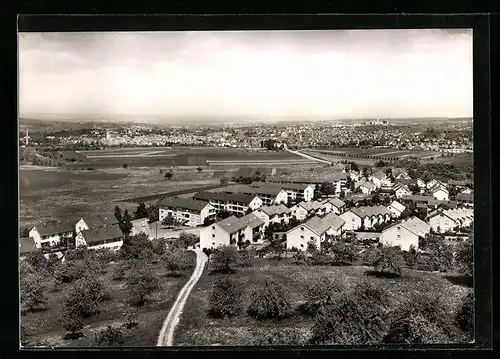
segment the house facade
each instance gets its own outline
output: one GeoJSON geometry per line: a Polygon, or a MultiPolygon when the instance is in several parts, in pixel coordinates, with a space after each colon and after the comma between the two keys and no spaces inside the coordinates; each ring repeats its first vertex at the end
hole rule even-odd
{"type": "Polygon", "coordinates": [[[393,200],[387,207],[389,211],[391,211],[393,219],[394,218],[399,218],[406,208],[405,206],[397,201],[393,200]]]}
{"type": "Polygon", "coordinates": [[[212,205],[217,213],[224,211],[236,215],[245,215],[249,210],[254,211],[263,205],[263,201],[256,195],[242,194],[238,193],[210,192],[202,192],[196,193],[193,197],[194,200],[207,201],[212,205]]]}
{"type": "Polygon", "coordinates": [[[112,212],[107,214],[97,215],[92,217],[86,218],[82,218],[76,223],[75,228],[75,232],[77,235],[80,231],[95,228],[103,227],[116,224],[120,223],[116,218],[112,212]]]}
{"type": "Polygon", "coordinates": [[[385,246],[399,246],[404,251],[409,251],[412,245],[417,251],[419,248],[419,238],[424,238],[430,234],[430,225],[421,220],[416,217],[412,217],[405,221],[402,221],[384,229],[380,237],[380,242],[385,246]]]}
{"type": "Polygon", "coordinates": [[[254,214],[265,222],[266,228],[269,224],[273,223],[288,224],[291,216],[292,211],[287,207],[281,204],[282,205],[268,206],[264,206],[260,208],[253,212],[254,214]]]}
{"type": "Polygon", "coordinates": [[[397,184],[394,188],[396,198],[401,199],[403,196],[412,195],[412,193],[406,185],[397,184]]]}
{"type": "Polygon", "coordinates": [[[286,246],[287,250],[291,250],[295,249],[299,250],[306,251],[309,243],[313,243],[317,249],[321,249],[321,246],[325,241],[330,242],[343,235],[345,221],[333,213],[331,213],[322,218],[316,216],[311,218],[305,223],[299,225],[286,233],[286,246]]]}
{"type": "Polygon", "coordinates": [[[37,248],[47,248],[59,244],[62,238],[71,239],[73,235],[73,229],[70,223],[62,222],[53,222],[40,223],[32,227],[29,232],[29,237],[32,237],[34,241],[37,248]]]}
{"type": "Polygon", "coordinates": [[[449,199],[449,195],[448,191],[444,188],[438,187],[439,188],[435,188],[432,192],[432,196],[436,199],[442,201],[448,201],[449,199]]]}
{"type": "Polygon", "coordinates": [[[204,201],[173,197],[172,197],[161,200],[159,212],[159,222],[163,221],[167,216],[171,216],[185,225],[194,227],[196,226],[203,225],[205,220],[215,218],[216,212],[214,207],[210,204],[204,201]]]}
{"type": "Polygon", "coordinates": [[[252,213],[240,218],[232,216],[204,228],[200,232],[200,248],[214,249],[221,246],[238,245],[248,241],[252,244],[261,243],[264,241],[264,236],[265,222],[254,214],[252,213]]]}
{"type": "Polygon", "coordinates": [[[118,250],[122,245],[124,236],[119,226],[116,224],[111,226],[94,228],[80,231],[76,237],[76,247],[85,246],[90,249],[101,249],[105,248],[114,250],[118,250]]]}
{"type": "Polygon", "coordinates": [[[287,192],[282,189],[278,186],[272,185],[254,185],[253,186],[247,185],[235,185],[224,188],[223,192],[230,193],[240,193],[244,194],[255,195],[259,197],[262,201],[263,205],[284,204],[288,204],[288,196],[287,192]]]}

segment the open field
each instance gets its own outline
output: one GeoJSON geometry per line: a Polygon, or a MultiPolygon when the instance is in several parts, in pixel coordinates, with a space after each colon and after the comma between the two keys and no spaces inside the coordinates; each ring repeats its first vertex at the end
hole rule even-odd
{"type": "Polygon", "coordinates": [[[164,178],[164,174],[159,172],[158,168],[150,167],[105,169],[88,171],[78,171],[61,168],[35,168],[31,167],[20,167],[20,212],[21,226],[27,226],[40,221],[47,221],[53,219],[74,221],[83,216],[112,211],[117,204],[124,209],[135,210],[137,203],[116,202],[128,198],[150,196],[154,194],[174,191],[191,190],[196,191],[197,188],[220,184],[219,180],[213,178],[213,172],[208,170],[199,172],[194,168],[176,168],[173,172],[173,177],[170,181],[164,178]]]}
{"type": "Polygon", "coordinates": [[[374,163],[380,159],[387,160],[393,160],[402,159],[410,157],[416,157],[425,160],[433,159],[441,156],[441,152],[431,151],[409,150],[401,150],[378,148],[362,149],[364,148],[340,148],[328,150],[310,149],[302,152],[327,160],[353,160],[361,164],[369,164],[374,163]]]}
{"type": "Polygon", "coordinates": [[[72,168],[82,168],[90,166],[96,168],[119,167],[126,163],[129,166],[157,166],[161,165],[172,166],[184,166],[223,165],[258,164],[262,161],[272,164],[281,164],[285,163],[290,164],[307,162],[303,158],[285,151],[270,151],[258,148],[234,148],[212,147],[145,147],[143,148],[119,148],[102,150],[84,151],[79,151],[78,156],[82,159],[83,163],[70,163],[65,166],[72,168]]]}
{"type": "MultiPolygon", "coordinates": [[[[355,266],[342,267],[330,266],[302,266],[291,263],[291,259],[276,260],[255,259],[253,267],[247,268],[239,268],[232,276],[241,280],[245,291],[245,309],[249,303],[249,294],[255,286],[264,281],[266,277],[271,278],[283,284],[290,294],[295,307],[299,307],[304,301],[303,295],[307,284],[315,277],[323,274],[333,278],[343,279],[348,288],[364,281],[371,281],[384,288],[389,292],[391,308],[395,306],[412,292],[419,292],[438,297],[445,293],[447,294],[443,297],[451,312],[468,290],[468,288],[453,284],[441,274],[437,273],[405,270],[402,278],[393,279],[372,277],[366,275],[367,267],[355,266]]],[[[207,316],[208,308],[208,300],[214,280],[222,274],[211,275],[207,270],[193,290],[180,320],[174,341],[175,345],[187,346],[194,345],[252,345],[256,337],[270,329],[279,328],[295,328],[301,331],[306,335],[310,335],[311,328],[313,323],[312,318],[299,310],[290,318],[279,320],[257,320],[242,313],[237,317],[229,319],[214,319],[207,316]]]]}
{"type": "MultiPolygon", "coordinates": [[[[110,263],[100,277],[108,293],[106,300],[100,304],[100,312],[85,319],[83,332],[84,336],[76,340],[65,340],[61,338],[65,333],[61,326],[59,319],[63,291],[55,290],[53,281],[44,283],[44,292],[49,299],[48,310],[29,313],[21,317],[21,323],[27,327],[30,342],[46,341],[48,345],[67,347],[79,347],[94,346],[94,334],[110,325],[119,325],[125,322],[122,312],[128,298],[127,291],[123,280],[112,280],[111,276],[114,264],[110,263]]],[[[176,298],[178,293],[191,275],[193,268],[183,270],[181,276],[177,277],[169,276],[161,262],[155,265],[155,273],[160,279],[160,287],[143,306],[138,309],[138,317],[139,325],[135,328],[128,330],[124,329],[125,337],[125,346],[154,346],[163,322],[176,298]]],[[[194,266],[195,254],[188,252],[194,266]]]]}

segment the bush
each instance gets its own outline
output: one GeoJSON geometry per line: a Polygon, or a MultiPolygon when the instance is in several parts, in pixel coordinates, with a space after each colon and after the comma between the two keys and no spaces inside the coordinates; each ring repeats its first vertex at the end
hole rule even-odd
{"type": "Polygon", "coordinates": [[[457,268],[462,275],[467,276],[472,276],[474,270],[473,266],[474,261],[473,256],[474,258],[473,238],[469,238],[468,240],[462,243],[456,253],[455,259],[455,263],[457,268]]]}
{"type": "Polygon", "coordinates": [[[331,249],[334,256],[334,263],[344,265],[351,265],[356,256],[356,252],[353,245],[341,243],[336,243],[332,245],[331,249]]]}
{"type": "Polygon", "coordinates": [[[244,290],[240,283],[236,280],[230,277],[224,276],[224,277],[217,279],[214,284],[212,290],[209,300],[209,315],[219,318],[230,317],[236,316],[242,312],[243,304],[243,298],[244,290]]]}
{"type": "Polygon", "coordinates": [[[212,262],[214,267],[218,270],[224,271],[227,273],[231,273],[231,267],[237,264],[239,260],[239,254],[237,249],[233,246],[222,246],[214,252],[212,262]]]}
{"type": "Polygon", "coordinates": [[[300,329],[294,328],[280,328],[278,329],[273,329],[265,332],[261,335],[255,335],[254,340],[252,344],[258,346],[288,345],[307,345],[307,336],[300,329]]]}
{"type": "Polygon", "coordinates": [[[373,264],[374,270],[380,274],[384,275],[397,276],[401,276],[402,272],[402,267],[404,264],[404,259],[402,255],[401,249],[398,247],[385,247],[385,246],[377,249],[376,255],[373,264]]]}
{"type": "Polygon", "coordinates": [[[312,283],[307,286],[305,295],[306,299],[306,303],[304,305],[304,309],[310,314],[316,314],[321,306],[332,304],[334,300],[336,295],[341,292],[345,289],[344,283],[338,280],[334,281],[328,277],[323,275],[323,276],[316,278],[312,283]]]}
{"type": "Polygon", "coordinates": [[[62,312],[61,318],[61,322],[63,329],[71,333],[68,337],[68,335],[64,336],[67,338],[76,338],[80,336],[80,330],[83,329],[83,316],[75,312],[68,308],[64,308],[62,312]]]}
{"type": "Polygon", "coordinates": [[[293,253],[294,262],[297,264],[307,264],[307,258],[304,252],[296,250],[294,254],[293,253]]]}
{"type": "Polygon", "coordinates": [[[474,331],[474,296],[472,291],[469,291],[467,295],[463,299],[455,315],[455,320],[459,328],[466,334],[471,337],[473,337],[474,331]]]}
{"type": "Polygon", "coordinates": [[[251,296],[251,301],[247,311],[249,315],[260,319],[267,318],[284,318],[290,316],[293,311],[291,300],[283,285],[270,279],[266,279],[264,284],[254,290],[251,296]]]}
{"type": "Polygon", "coordinates": [[[387,294],[382,290],[374,287],[368,283],[363,283],[355,287],[352,292],[340,297],[338,301],[321,307],[315,317],[313,328],[313,334],[311,340],[311,344],[342,344],[346,345],[379,343],[382,339],[386,329],[385,319],[386,307],[386,299],[387,294]]]}
{"type": "Polygon", "coordinates": [[[409,250],[404,252],[403,251],[403,255],[406,266],[411,267],[411,268],[415,266],[419,257],[419,255],[415,248],[415,246],[411,245],[409,250]]]}
{"type": "Polygon", "coordinates": [[[124,325],[126,329],[131,329],[137,326],[138,324],[138,312],[136,308],[131,306],[127,306],[124,311],[123,315],[125,319],[125,321],[124,325]]]}
{"type": "Polygon", "coordinates": [[[316,251],[310,258],[310,264],[314,266],[318,266],[322,265],[322,266],[326,265],[330,265],[334,262],[333,261],[332,257],[327,254],[316,251]]]}
{"type": "Polygon", "coordinates": [[[415,294],[402,303],[391,314],[391,318],[388,331],[383,342],[392,343],[444,343],[452,341],[457,338],[457,331],[447,309],[444,305],[441,299],[422,294],[415,294]]]}
{"type": "Polygon", "coordinates": [[[42,281],[42,277],[34,271],[23,270],[20,279],[20,308],[22,313],[24,313],[42,307],[47,303],[47,299],[43,292],[42,281]]]}
{"type": "Polygon", "coordinates": [[[75,281],[67,290],[63,299],[63,305],[65,312],[71,315],[75,315],[85,317],[89,316],[97,311],[98,307],[104,296],[105,292],[103,284],[98,280],[91,276],[83,277],[75,281]]]}
{"type": "Polygon", "coordinates": [[[96,336],[96,344],[99,346],[119,346],[125,344],[125,339],[122,331],[118,328],[113,327],[109,324],[106,329],[99,332],[96,336]]]}
{"type": "Polygon", "coordinates": [[[157,289],[159,288],[159,281],[148,264],[144,263],[137,263],[128,273],[126,279],[126,284],[130,300],[133,305],[140,306],[144,304],[146,300],[146,297],[153,293],[157,289]]]}
{"type": "Polygon", "coordinates": [[[127,262],[117,262],[112,271],[111,278],[113,280],[118,281],[123,279],[126,275],[129,265],[127,262]]]}
{"type": "Polygon", "coordinates": [[[253,249],[247,249],[239,252],[237,267],[251,267],[253,263],[253,259],[254,259],[256,255],[256,251],[253,249]]]}

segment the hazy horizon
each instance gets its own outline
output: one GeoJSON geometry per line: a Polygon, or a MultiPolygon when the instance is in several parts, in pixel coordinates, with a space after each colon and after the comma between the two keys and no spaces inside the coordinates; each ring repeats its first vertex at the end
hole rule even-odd
{"type": "Polygon", "coordinates": [[[226,118],[288,120],[292,118],[330,119],[398,118],[472,118],[472,31],[468,29],[430,29],[426,30],[361,30],[293,31],[87,33],[19,33],[19,116],[25,118],[78,121],[88,117],[88,121],[108,120],[141,121],[167,122],[174,118],[209,119],[226,118]]]}

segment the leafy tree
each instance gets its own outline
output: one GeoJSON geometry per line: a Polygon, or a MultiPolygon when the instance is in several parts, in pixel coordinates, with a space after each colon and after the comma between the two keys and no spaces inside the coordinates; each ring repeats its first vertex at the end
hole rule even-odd
{"type": "Polygon", "coordinates": [[[384,161],[380,160],[376,162],[375,165],[377,167],[382,167],[386,166],[386,163],[384,161]]]}
{"type": "Polygon", "coordinates": [[[167,251],[162,257],[165,264],[166,268],[170,271],[171,275],[175,276],[179,275],[179,271],[186,267],[187,265],[186,253],[181,250],[176,250],[172,251],[167,251]]]}
{"type": "Polygon", "coordinates": [[[56,281],[56,285],[59,286],[62,284],[66,284],[71,283],[87,275],[91,272],[95,273],[94,270],[95,268],[88,266],[86,261],[82,260],[66,260],[60,264],[57,268],[54,273],[54,277],[56,281]]]}
{"type": "Polygon", "coordinates": [[[224,219],[230,217],[231,215],[232,214],[226,211],[221,211],[218,213],[218,217],[221,219],[224,219]]]}
{"type": "Polygon", "coordinates": [[[123,313],[125,320],[124,326],[128,329],[131,329],[137,326],[139,322],[138,321],[138,312],[136,308],[132,306],[127,305],[123,313]]]}
{"type": "Polygon", "coordinates": [[[120,261],[115,265],[111,274],[111,279],[116,281],[121,280],[126,276],[126,273],[128,269],[129,265],[128,263],[124,261],[120,261]]]}
{"type": "Polygon", "coordinates": [[[47,258],[46,258],[41,250],[38,250],[35,252],[28,253],[23,262],[25,262],[31,266],[35,271],[43,275],[47,275],[49,274],[48,267],[48,263],[47,258]]]}
{"type": "Polygon", "coordinates": [[[173,175],[173,173],[169,171],[165,173],[164,178],[168,179],[168,180],[172,179],[173,175]]]}
{"type": "MultiPolygon", "coordinates": [[[[24,313],[43,306],[47,303],[47,299],[43,292],[42,277],[32,268],[28,268],[24,269],[21,269],[20,284],[20,304],[21,312],[24,313]]],[[[29,266],[29,264],[21,263],[21,267],[29,266]]]]}
{"type": "Polygon", "coordinates": [[[386,330],[386,324],[384,320],[384,316],[387,309],[386,299],[388,295],[384,290],[376,287],[368,281],[357,285],[352,292],[347,293],[331,304],[322,306],[314,318],[313,333],[311,340],[311,344],[339,344],[348,345],[377,343],[381,341],[386,330]]]}
{"type": "Polygon", "coordinates": [[[136,306],[140,306],[144,304],[146,300],[146,298],[159,288],[159,281],[148,264],[144,263],[137,263],[128,273],[126,279],[126,287],[132,304],[136,306]]]}
{"type": "Polygon", "coordinates": [[[403,255],[405,263],[408,267],[413,267],[416,265],[418,258],[418,253],[414,245],[411,245],[408,251],[403,252],[403,255]]]}
{"type": "Polygon", "coordinates": [[[413,294],[399,305],[392,313],[387,333],[384,338],[384,342],[393,343],[443,343],[453,341],[457,336],[457,330],[449,313],[441,298],[419,293],[420,294],[413,294]]]}
{"type": "Polygon", "coordinates": [[[244,289],[240,282],[230,277],[224,276],[216,280],[213,286],[209,299],[209,314],[213,317],[223,318],[226,317],[234,317],[241,313],[243,309],[243,301],[244,289]]]}
{"type": "Polygon", "coordinates": [[[60,263],[61,263],[58,257],[55,253],[51,253],[48,258],[47,261],[47,269],[49,272],[49,273],[53,274],[60,263]]]}
{"type": "Polygon", "coordinates": [[[322,275],[314,280],[313,282],[306,287],[306,291],[305,295],[306,299],[306,303],[304,304],[304,308],[308,313],[312,314],[316,314],[321,307],[325,305],[329,305],[333,303],[337,295],[345,290],[345,284],[337,279],[333,280],[326,276],[322,275]]]}
{"type": "Polygon", "coordinates": [[[136,209],[134,216],[135,219],[147,218],[149,214],[147,209],[145,203],[140,203],[136,209]]]}
{"type": "Polygon", "coordinates": [[[119,226],[122,232],[125,236],[128,236],[129,235],[131,231],[133,226],[131,222],[131,218],[129,214],[128,215],[128,210],[125,210],[121,221],[119,224],[119,226]]]}
{"type": "Polygon", "coordinates": [[[351,170],[357,172],[359,171],[359,168],[357,164],[353,161],[349,163],[351,164],[351,170]]]}
{"type": "Polygon", "coordinates": [[[281,259],[284,251],[285,250],[283,242],[279,239],[274,239],[273,241],[272,239],[270,246],[272,250],[276,255],[278,259],[281,259]]]}
{"type": "Polygon", "coordinates": [[[96,336],[95,341],[98,346],[105,346],[109,347],[122,345],[125,343],[125,339],[123,333],[120,328],[116,328],[110,325],[108,325],[106,329],[99,332],[96,336]]]}
{"type": "Polygon", "coordinates": [[[246,248],[248,249],[243,250],[239,253],[239,257],[238,266],[241,267],[251,267],[253,263],[253,259],[255,258],[256,254],[256,250],[254,249],[250,249],[246,248]]]}
{"type": "Polygon", "coordinates": [[[307,252],[311,254],[316,254],[314,253],[318,252],[318,249],[315,242],[313,241],[309,241],[307,247],[307,252]]]}
{"type": "Polygon", "coordinates": [[[152,245],[152,249],[153,253],[161,257],[163,255],[167,252],[168,242],[166,238],[162,238],[156,239],[156,238],[151,241],[152,245]]]}
{"type": "Polygon", "coordinates": [[[333,244],[331,249],[334,256],[335,263],[339,264],[343,264],[352,265],[352,263],[356,255],[356,252],[353,246],[353,245],[342,243],[337,243],[333,244]]]}
{"type": "Polygon", "coordinates": [[[66,312],[72,315],[86,317],[96,312],[100,303],[103,299],[105,292],[102,282],[92,276],[86,276],[77,280],[69,286],[64,295],[63,302],[63,307],[66,312]]]}
{"type": "Polygon", "coordinates": [[[70,332],[70,337],[75,338],[80,336],[80,332],[83,328],[84,323],[83,322],[83,316],[78,313],[72,311],[71,309],[63,308],[61,315],[61,323],[64,330],[70,332]]]}
{"type": "Polygon", "coordinates": [[[239,259],[239,254],[237,249],[233,246],[222,246],[215,251],[212,259],[213,265],[216,269],[224,271],[227,273],[231,273],[231,267],[237,264],[239,259]]]}
{"type": "Polygon", "coordinates": [[[458,308],[455,315],[455,320],[459,328],[470,337],[473,337],[474,331],[474,295],[472,291],[469,291],[465,296],[462,301],[458,308]]]}
{"type": "Polygon", "coordinates": [[[202,167],[198,167],[197,170],[198,172],[202,172],[203,168],[202,167]]]}
{"type": "Polygon", "coordinates": [[[127,164],[123,164],[123,168],[126,169],[128,168],[128,165],[127,164]]]}
{"type": "Polygon", "coordinates": [[[293,256],[295,263],[299,264],[303,264],[307,263],[307,258],[304,252],[302,251],[296,251],[293,255],[293,256]]]}
{"type": "Polygon", "coordinates": [[[193,246],[199,241],[199,237],[192,233],[190,233],[182,231],[179,235],[178,241],[181,245],[183,249],[187,249],[189,247],[193,246]]]}
{"type": "Polygon", "coordinates": [[[21,238],[24,238],[29,237],[30,228],[29,227],[25,227],[21,232],[21,238]]]}
{"type": "Polygon", "coordinates": [[[120,208],[121,207],[115,206],[114,212],[115,218],[118,220],[119,224],[122,220],[122,212],[120,208]]]}
{"type": "Polygon", "coordinates": [[[404,259],[400,247],[390,247],[384,246],[376,249],[372,264],[375,271],[383,275],[397,276],[401,276],[402,272],[402,267],[404,264],[404,259]]]}
{"type": "Polygon", "coordinates": [[[153,244],[148,238],[146,234],[142,233],[134,236],[126,237],[125,238],[121,247],[119,251],[120,257],[124,259],[136,259],[151,258],[153,254],[153,244]]]}
{"type": "Polygon", "coordinates": [[[261,319],[266,318],[284,318],[290,316],[293,311],[292,303],[289,294],[281,283],[274,281],[270,279],[266,279],[263,285],[261,285],[253,291],[248,309],[248,315],[261,319]]]}
{"type": "Polygon", "coordinates": [[[473,276],[474,267],[474,260],[473,256],[474,254],[473,241],[472,237],[465,242],[461,243],[456,253],[455,258],[456,265],[460,273],[465,276],[473,276]]]}

